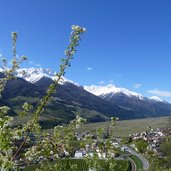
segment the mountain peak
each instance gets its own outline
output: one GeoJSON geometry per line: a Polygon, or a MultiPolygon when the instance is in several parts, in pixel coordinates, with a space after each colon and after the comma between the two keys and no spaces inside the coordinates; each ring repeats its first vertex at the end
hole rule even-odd
{"type": "Polygon", "coordinates": [[[49,69],[40,68],[36,68],[30,67],[32,68],[22,68],[17,70],[16,72],[16,76],[19,77],[23,78],[24,79],[29,82],[34,83],[38,81],[42,78],[45,77],[50,78],[54,80],[55,79],[55,75],[56,73],[49,69]],[[24,75],[23,73],[24,71],[24,75]]]}
{"type": "MultiPolygon", "coordinates": [[[[34,83],[35,83],[44,77],[52,79],[53,80],[55,80],[59,77],[55,76],[56,74],[57,73],[52,70],[47,68],[41,68],[43,67],[37,68],[31,67],[29,68],[23,68],[17,69],[15,75],[16,73],[16,76],[24,79],[29,82],[34,83]]],[[[65,82],[69,82],[77,86],[81,86],[77,83],[73,82],[73,81],[68,79],[64,77],[62,77],[61,81],[60,79],[60,84],[64,84],[65,82]]],[[[5,70],[2,68],[0,68],[0,72],[2,72],[5,70]]]]}
{"type": "MultiPolygon", "coordinates": [[[[53,71],[53,70],[45,68],[36,68],[30,67],[32,68],[22,68],[17,70],[16,75],[18,77],[20,77],[24,79],[29,82],[34,83],[38,81],[42,78],[45,77],[49,78],[53,80],[55,80],[59,77],[55,76],[56,72],[53,71]],[[22,73],[25,72],[25,74],[22,73]]],[[[69,82],[76,85],[77,86],[81,86],[77,83],[73,82],[73,81],[68,79],[64,77],[62,77],[61,81],[60,79],[60,84],[64,84],[65,82],[69,82]]]]}
{"type": "Polygon", "coordinates": [[[157,96],[153,96],[148,99],[153,100],[154,100],[158,102],[163,102],[165,101],[157,96]]]}
{"type": "Polygon", "coordinates": [[[114,84],[109,84],[105,86],[98,86],[94,85],[88,86],[84,86],[84,89],[98,96],[102,96],[106,94],[113,93],[113,94],[122,93],[130,97],[133,96],[134,96],[140,99],[141,101],[143,98],[143,96],[142,95],[135,92],[133,92],[125,88],[116,87],[114,84]]]}

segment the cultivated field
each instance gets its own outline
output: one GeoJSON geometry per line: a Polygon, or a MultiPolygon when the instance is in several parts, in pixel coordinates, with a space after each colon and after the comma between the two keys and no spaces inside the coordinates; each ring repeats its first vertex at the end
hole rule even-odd
{"type": "MultiPolygon", "coordinates": [[[[168,126],[168,118],[170,117],[159,117],[155,118],[149,118],[143,119],[127,120],[119,121],[116,123],[115,130],[115,136],[119,137],[124,137],[129,136],[129,134],[145,131],[150,129],[149,127],[153,128],[157,128],[166,127],[167,124],[168,126]]],[[[79,127],[79,132],[86,132],[84,131],[90,132],[94,132],[96,129],[101,127],[102,128],[107,129],[110,124],[110,122],[102,122],[98,123],[93,123],[82,125],[80,129],[79,127]]]]}

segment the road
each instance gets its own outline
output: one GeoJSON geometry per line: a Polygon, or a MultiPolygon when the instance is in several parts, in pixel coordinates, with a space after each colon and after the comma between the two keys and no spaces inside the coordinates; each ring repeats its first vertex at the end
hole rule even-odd
{"type": "Polygon", "coordinates": [[[138,157],[141,161],[143,165],[143,169],[146,171],[150,170],[149,169],[149,163],[147,159],[140,154],[136,152],[136,151],[129,147],[125,145],[122,146],[128,150],[126,151],[128,151],[132,154],[138,157]]]}
{"type": "Polygon", "coordinates": [[[132,169],[131,171],[137,171],[137,167],[134,161],[129,157],[128,158],[129,162],[130,161],[132,169]]]}

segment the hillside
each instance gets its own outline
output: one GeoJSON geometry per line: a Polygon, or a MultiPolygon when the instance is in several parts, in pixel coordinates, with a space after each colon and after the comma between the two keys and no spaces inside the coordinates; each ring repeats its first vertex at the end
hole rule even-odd
{"type": "MultiPolygon", "coordinates": [[[[136,93],[133,93],[126,89],[121,89],[117,88],[117,90],[123,90],[119,92],[112,92],[110,89],[106,94],[104,89],[100,90],[101,94],[97,95],[92,92],[87,91],[86,88],[70,80],[63,78],[57,88],[56,92],[50,100],[41,116],[40,121],[41,124],[48,128],[60,123],[67,123],[71,120],[74,119],[77,114],[87,119],[88,122],[99,122],[111,120],[110,119],[111,116],[117,116],[121,120],[126,119],[130,119],[161,116],[166,116],[171,114],[171,104],[164,101],[162,101],[157,98],[148,99],[136,93]]],[[[6,105],[11,107],[10,113],[15,116],[21,111],[23,103],[27,101],[34,106],[32,113],[36,108],[40,100],[45,94],[47,88],[53,81],[53,76],[52,72],[48,70],[38,69],[33,69],[33,68],[27,71],[25,76],[20,75],[21,71],[20,69],[17,74],[18,78],[8,81],[8,82],[2,95],[2,99],[0,101],[0,105],[6,105]]],[[[0,76],[2,79],[3,75],[1,72],[0,76]]]]}
{"type": "MultiPolygon", "coordinates": [[[[75,115],[78,114],[85,118],[90,122],[96,122],[109,120],[110,116],[119,116],[118,111],[121,111],[120,116],[124,119],[128,118],[125,114],[124,110],[115,105],[113,105],[102,99],[84,90],[81,86],[77,86],[67,81],[66,83],[59,85],[56,92],[51,99],[51,100],[46,107],[44,112],[42,114],[43,118],[40,122],[44,125],[52,125],[57,124],[63,122],[67,122],[75,118],[75,115]]],[[[53,81],[50,79],[44,77],[37,82],[33,84],[21,78],[17,78],[9,81],[6,86],[2,96],[1,104],[5,104],[11,107],[11,109],[15,114],[20,112],[25,101],[26,101],[33,105],[35,109],[39,102],[39,101],[46,91],[46,89],[53,81]]]]}

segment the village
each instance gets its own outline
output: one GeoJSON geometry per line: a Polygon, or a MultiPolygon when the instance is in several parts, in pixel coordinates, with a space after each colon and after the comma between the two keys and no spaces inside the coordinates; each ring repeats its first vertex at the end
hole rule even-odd
{"type": "MultiPolygon", "coordinates": [[[[150,130],[139,133],[130,134],[127,138],[129,141],[125,142],[124,139],[125,138],[117,137],[110,138],[107,136],[107,132],[104,131],[104,134],[100,140],[97,136],[97,135],[87,132],[79,133],[75,133],[73,142],[75,143],[72,153],[72,156],[69,156],[73,159],[93,158],[95,156],[99,158],[100,159],[105,159],[112,158],[115,160],[128,160],[131,155],[137,156],[145,166],[143,167],[148,169],[149,165],[149,161],[145,158],[149,152],[154,154],[154,155],[162,157],[163,155],[159,148],[165,138],[171,135],[171,128],[158,128],[154,129],[150,128],[148,129],[150,130]],[[106,146],[110,144],[110,149],[106,146]],[[91,140],[89,141],[86,140],[91,140]],[[90,143],[87,142],[92,142],[90,143]]],[[[37,159],[36,160],[32,160],[29,164],[30,165],[39,163],[41,161],[46,161],[48,160],[53,161],[57,159],[55,157],[52,152],[52,156],[48,158],[41,156],[37,159]]],[[[19,160],[17,159],[15,160],[16,164],[17,165],[21,168],[25,168],[25,167],[28,163],[28,160],[27,162],[24,158],[19,160]]],[[[36,145],[36,141],[34,133],[29,135],[30,139],[30,140],[27,144],[29,145],[24,147],[28,149],[30,142],[32,145],[36,145]]],[[[68,151],[64,149],[63,152],[60,157],[63,158],[67,157],[70,153],[68,151]]],[[[49,133],[49,135],[49,140],[51,137],[49,133]]],[[[15,143],[19,143],[21,141],[19,141],[15,143]]]]}
{"type": "Polygon", "coordinates": [[[130,146],[136,150],[137,151],[139,151],[137,147],[136,148],[136,143],[134,143],[138,141],[139,140],[143,140],[147,145],[147,149],[145,150],[149,151],[154,152],[154,154],[163,156],[162,155],[161,151],[160,153],[160,148],[159,148],[162,143],[163,142],[165,137],[168,136],[169,132],[171,133],[171,128],[160,128],[152,129],[152,127],[149,131],[145,131],[141,133],[136,133],[129,136],[132,138],[132,142],[131,142],[130,146]]]}
{"type": "MultiPolygon", "coordinates": [[[[150,152],[149,151],[155,154],[155,155],[162,156],[162,154],[159,148],[163,141],[167,133],[167,137],[168,135],[169,130],[171,134],[171,128],[160,128],[152,129],[152,128],[147,131],[146,131],[139,133],[130,134],[129,137],[129,142],[126,144],[137,152],[144,153],[150,152]],[[139,149],[137,141],[138,142],[142,142],[145,144],[144,149],[145,147],[144,151],[139,149]]],[[[76,139],[79,141],[83,141],[87,139],[87,137],[92,136],[94,141],[94,147],[91,148],[89,144],[86,144],[85,148],[81,148],[75,152],[75,158],[82,158],[88,155],[91,156],[93,156],[93,151],[96,151],[100,159],[101,158],[106,158],[107,156],[105,151],[105,147],[103,151],[100,151],[98,145],[99,142],[96,140],[96,136],[92,135],[91,133],[85,132],[83,133],[75,133],[76,139]]],[[[125,152],[129,152],[131,151],[127,149],[122,142],[122,138],[118,137],[117,138],[113,138],[110,143],[112,144],[114,149],[111,155],[114,157],[120,156],[119,151],[125,152]]]]}

